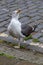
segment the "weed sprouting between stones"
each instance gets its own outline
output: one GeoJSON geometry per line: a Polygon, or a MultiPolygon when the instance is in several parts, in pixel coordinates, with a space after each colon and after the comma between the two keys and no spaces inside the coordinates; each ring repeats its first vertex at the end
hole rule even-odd
{"type": "Polygon", "coordinates": [[[16,57],[5,53],[1,52],[0,51],[0,56],[5,56],[11,59],[13,58],[17,58],[16,57]]]}
{"type": "Polygon", "coordinates": [[[40,42],[39,39],[36,38],[31,41],[35,42],[40,42]]]}

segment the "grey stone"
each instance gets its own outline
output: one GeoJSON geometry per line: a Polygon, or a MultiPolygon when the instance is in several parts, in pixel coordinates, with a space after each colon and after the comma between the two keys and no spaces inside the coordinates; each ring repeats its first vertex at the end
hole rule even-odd
{"type": "Polygon", "coordinates": [[[36,28],[35,31],[38,32],[39,30],[39,28],[36,28]]]}
{"type": "Polygon", "coordinates": [[[26,41],[27,44],[25,45],[29,45],[32,41],[32,39],[30,39],[26,41]]]}
{"type": "Polygon", "coordinates": [[[38,20],[40,19],[40,16],[37,16],[37,15],[31,19],[35,20],[33,21],[38,20]]]}
{"type": "Polygon", "coordinates": [[[0,19],[8,16],[8,13],[5,14],[1,15],[0,14],[0,19]]]}
{"type": "Polygon", "coordinates": [[[33,5],[32,1],[27,1],[27,4],[32,6],[33,5]]]}
{"type": "Polygon", "coordinates": [[[38,4],[40,4],[40,1],[37,0],[35,3],[38,4]]]}
{"type": "Polygon", "coordinates": [[[41,29],[41,33],[43,33],[43,29],[41,29]]]}
{"type": "Polygon", "coordinates": [[[43,37],[40,37],[39,40],[41,42],[43,42],[43,37]]]}
{"type": "Polygon", "coordinates": [[[32,13],[36,13],[37,11],[37,9],[31,9],[33,10],[29,9],[29,12],[32,13]]]}
{"type": "Polygon", "coordinates": [[[28,23],[32,21],[27,18],[28,17],[24,17],[19,20],[24,23],[28,23]]]}
{"type": "Polygon", "coordinates": [[[38,7],[36,6],[33,6],[29,7],[29,9],[34,9],[38,7]]]}
{"type": "Polygon", "coordinates": [[[0,35],[0,39],[10,42],[12,42],[13,41],[14,43],[14,39],[10,36],[8,37],[1,37],[0,35]]]}
{"type": "Polygon", "coordinates": [[[13,11],[19,8],[17,6],[15,7],[8,8],[11,10],[9,11],[13,11]]]}
{"type": "Polygon", "coordinates": [[[43,5],[39,7],[39,9],[43,9],[43,5]]]}
{"type": "Polygon", "coordinates": [[[0,14],[4,14],[7,13],[7,12],[1,9],[0,12],[0,14]]]}
{"type": "Polygon", "coordinates": [[[43,27],[43,23],[42,23],[38,25],[39,26],[37,27],[42,29],[43,27]]]}
{"type": "Polygon", "coordinates": [[[43,20],[43,13],[41,11],[40,15],[43,20]]]}
{"type": "Polygon", "coordinates": [[[31,19],[31,23],[29,23],[30,26],[34,26],[36,24],[34,20],[33,22],[31,19]]]}
{"type": "Polygon", "coordinates": [[[6,28],[7,28],[9,24],[7,24],[3,26],[5,27],[6,28]]]}
{"type": "Polygon", "coordinates": [[[8,3],[15,1],[13,0],[7,0],[8,3]]]}
{"type": "Polygon", "coordinates": [[[0,27],[0,33],[6,31],[6,28],[2,27],[1,29],[0,27]]]}
{"type": "Polygon", "coordinates": [[[31,17],[36,16],[40,13],[37,12],[33,13],[35,12],[31,13],[30,12],[30,16],[33,16],[31,17]]]}
{"type": "Polygon", "coordinates": [[[37,33],[31,36],[34,38],[39,38],[42,34],[38,32],[39,33],[37,33]]]}
{"type": "Polygon", "coordinates": [[[5,21],[4,21],[0,23],[0,27],[4,26],[4,25],[8,23],[5,21]]]}
{"type": "Polygon", "coordinates": [[[43,9],[41,9],[37,12],[42,13],[43,13],[43,9]]]}
{"type": "Polygon", "coordinates": [[[10,18],[8,17],[4,17],[0,19],[0,22],[5,21],[6,19],[6,21],[10,18]]]}
{"type": "Polygon", "coordinates": [[[28,8],[36,5],[32,4],[34,3],[28,4],[27,2],[28,6],[27,4],[28,8]]]}

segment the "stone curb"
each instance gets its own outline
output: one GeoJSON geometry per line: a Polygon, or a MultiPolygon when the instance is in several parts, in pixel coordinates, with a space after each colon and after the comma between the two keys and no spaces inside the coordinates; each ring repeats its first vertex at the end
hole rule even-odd
{"type": "MultiPolygon", "coordinates": [[[[42,43],[35,43],[29,40],[29,41],[25,41],[25,42],[21,43],[21,45],[23,45],[26,46],[26,49],[31,49],[31,50],[34,50],[38,52],[43,53],[43,44],[42,43]],[[30,42],[29,41],[30,41],[30,42]]],[[[8,36],[8,34],[5,34],[5,33],[0,34],[0,38],[1,40],[4,40],[8,42],[10,42],[14,44],[14,43],[18,43],[18,40],[16,39],[16,40],[13,39],[13,37],[10,36],[8,36]]]]}

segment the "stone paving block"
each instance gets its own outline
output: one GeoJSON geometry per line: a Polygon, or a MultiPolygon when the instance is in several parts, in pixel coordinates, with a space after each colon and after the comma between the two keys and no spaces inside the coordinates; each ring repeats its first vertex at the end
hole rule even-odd
{"type": "Polygon", "coordinates": [[[29,23],[30,26],[34,26],[36,24],[34,20],[33,22],[31,19],[31,23],[29,23]]]}
{"type": "Polygon", "coordinates": [[[4,21],[9,19],[9,17],[4,17],[0,19],[0,22],[4,21]]]}
{"type": "Polygon", "coordinates": [[[8,3],[15,1],[13,0],[7,0],[8,3]]]}
{"type": "Polygon", "coordinates": [[[43,37],[41,37],[40,36],[39,41],[43,43],[43,37]]]}
{"type": "Polygon", "coordinates": [[[27,3],[28,8],[34,6],[36,5],[32,3],[30,4],[27,3]]]}
{"type": "Polygon", "coordinates": [[[41,11],[40,16],[43,20],[43,13],[41,11]]]}
{"type": "Polygon", "coordinates": [[[40,4],[40,1],[38,0],[36,1],[34,0],[32,1],[36,3],[34,4],[40,4]]]}
{"type": "Polygon", "coordinates": [[[0,23],[0,27],[1,27],[6,24],[8,23],[6,21],[2,21],[4,22],[0,23]]]}
{"type": "Polygon", "coordinates": [[[23,10],[27,9],[27,7],[23,7],[19,6],[20,9],[23,10]]]}
{"type": "Polygon", "coordinates": [[[29,6],[31,4],[32,5],[33,4],[32,1],[28,1],[26,2],[29,6]]]}
{"type": "Polygon", "coordinates": [[[1,29],[0,27],[0,33],[6,31],[6,28],[2,27],[1,29]]]}
{"type": "Polygon", "coordinates": [[[16,6],[14,7],[9,8],[10,11],[13,11],[18,9],[20,8],[16,6]]]}
{"type": "Polygon", "coordinates": [[[36,32],[40,31],[39,27],[38,29],[37,27],[35,31],[36,32]]]}
{"type": "MultiPolygon", "coordinates": [[[[20,43],[26,45],[27,47],[25,48],[30,49],[31,49],[41,53],[43,53],[43,44],[42,43],[40,44],[41,43],[36,43],[32,42],[32,41],[31,39],[28,43],[28,41],[20,43]]],[[[14,45],[16,41],[17,44],[18,40],[13,39],[12,37],[7,35],[8,34],[3,34],[5,35],[0,35],[0,39],[8,41],[8,42],[12,42],[14,45]]],[[[18,55],[17,52],[16,54],[18,55]]],[[[20,57],[21,57],[21,56],[20,55],[20,57]]]]}
{"type": "Polygon", "coordinates": [[[9,19],[5,21],[3,21],[0,23],[0,27],[3,27],[4,25],[8,25],[10,21],[10,19],[9,19]]]}
{"type": "Polygon", "coordinates": [[[14,5],[15,4],[14,0],[13,2],[8,2],[5,4],[10,5],[14,5]]]}
{"type": "Polygon", "coordinates": [[[30,16],[33,16],[31,17],[36,16],[40,14],[37,12],[33,13],[35,12],[31,13],[30,12],[30,16]]]}
{"type": "Polygon", "coordinates": [[[8,16],[8,13],[0,15],[0,19],[1,19],[8,16]]]}
{"type": "Polygon", "coordinates": [[[20,17],[29,17],[29,15],[28,11],[23,11],[22,13],[21,11],[20,17]]]}
{"type": "Polygon", "coordinates": [[[20,19],[21,22],[26,23],[30,22],[30,20],[26,17],[24,17],[20,19]]]}
{"type": "Polygon", "coordinates": [[[43,5],[40,5],[39,8],[40,9],[38,10],[43,9],[43,5]]]}
{"type": "Polygon", "coordinates": [[[16,0],[16,2],[20,3],[18,4],[23,4],[25,2],[22,0],[16,0]]]}
{"type": "Polygon", "coordinates": [[[37,16],[37,15],[31,19],[33,20],[36,21],[34,20],[39,20],[40,18],[40,16],[37,16]]]}
{"type": "Polygon", "coordinates": [[[29,7],[29,9],[36,9],[38,7],[36,6],[33,6],[29,7]]]}
{"type": "Polygon", "coordinates": [[[33,10],[29,9],[30,14],[31,13],[35,13],[39,10],[37,8],[35,9],[31,9],[33,10]]]}
{"type": "Polygon", "coordinates": [[[18,4],[18,8],[19,7],[23,8],[21,7],[26,8],[26,7],[23,3],[22,5],[18,4]]]}
{"type": "Polygon", "coordinates": [[[38,28],[42,29],[43,27],[43,23],[42,23],[38,25],[38,28]]]}
{"type": "Polygon", "coordinates": [[[5,27],[6,28],[7,28],[9,24],[7,24],[3,26],[5,27]]]}
{"type": "Polygon", "coordinates": [[[0,10],[0,15],[3,14],[7,13],[7,12],[1,9],[0,10]]]}
{"type": "Polygon", "coordinates": [[[42,13],[43,13],[43,9],[41,9],[37,12],[42,13]]]}
{"type": "Polygon", "coordinates": [[[43,34],[39,32],[34,35],[31,36],[34,38],[38,38],[43,34]]]}
{"type": "Polygon", "coordinates": [[[8,8],[11,8],[17,6],[13,4],[8,4],[8,8]]]}

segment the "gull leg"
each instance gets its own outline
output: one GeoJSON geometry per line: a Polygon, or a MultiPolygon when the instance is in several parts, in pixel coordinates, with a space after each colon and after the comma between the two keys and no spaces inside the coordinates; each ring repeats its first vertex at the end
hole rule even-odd
{"type": "Polygon", "coordinates": [[[20,48],[20,43],[24,42],[23,41],[23,38],[19,38],[19,41],[18,46],[14,46],[14,48],[20,48]]]}
{"type": "Polygon", "coordinates": [[[20,45],[23,41],[23,38],[19,38],[18,48],[19,47],[20,49],[20,45]]]}
{"type": "Polygon", "coordinates": [[[17,46],[14,46],[14,48],[20,48],[20,45],[21,41],[19,37],[19,41],[17,46]]]}
{"type": "Polygon", "coordinates": [[[20,48],[20,43],[23,41],[21,40],[23,39],[19,38],[18,48],[20,48]]]}

